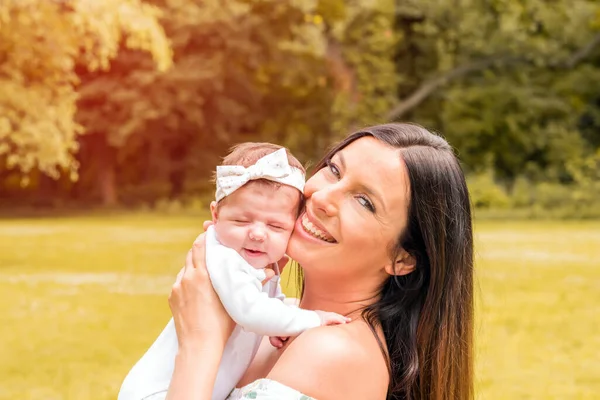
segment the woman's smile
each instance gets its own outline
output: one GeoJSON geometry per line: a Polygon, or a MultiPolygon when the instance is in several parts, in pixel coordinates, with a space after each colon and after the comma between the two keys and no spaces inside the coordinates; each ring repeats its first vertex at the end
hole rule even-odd
{"type": "Polygon", "coordinates": [[[300,236],[314,242],[318,242],[322,244],[333,244],[337,243],[337,242],[330,233],[325,230],[321,225],[317,226],[318,223],[312,219],[308,215],[306,211],[301,217],[297,219],[295,231],[301,234],[300,236]]]}
{"type": "Polygon", "coordinates": [[[330,234],[318,220],[310,215],[310,212],[307,210],[302,217],[301,221],[303,227],[306,232],[311,234],[318,238],[330,243],[335,243],[336,241],[334,237],[330,234]]]}

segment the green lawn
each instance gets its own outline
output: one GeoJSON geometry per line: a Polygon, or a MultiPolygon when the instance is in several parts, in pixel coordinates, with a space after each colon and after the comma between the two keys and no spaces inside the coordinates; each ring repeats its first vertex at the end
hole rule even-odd
{"type": "MultiPolygon", "coordinates": [[[[142,215],[107,216],[0,220],[0,378],[0,399],[114,399],[124,375],[161,330],[170,316],[166,299],[173,279],[183,262],[186,251],[200,230],[201,217],[142,215]]],[[[595,312],[600,302],[600,222],[482,222],[476,224],[477,252],[477,397],[487,399],[593,399],[600,393],[600,321],[595,312]]]]}

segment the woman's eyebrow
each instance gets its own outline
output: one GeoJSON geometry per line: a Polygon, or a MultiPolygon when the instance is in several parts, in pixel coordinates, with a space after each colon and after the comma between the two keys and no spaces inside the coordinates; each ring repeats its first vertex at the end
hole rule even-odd
{"type": "Polygon", "coordinates": [[[345,159],[342,152],[343,151],[339,151],[339,152],[335,154],[338,155],[338,156],[340,160],[340,164],[344,170],[346,167],[345,159]]]}

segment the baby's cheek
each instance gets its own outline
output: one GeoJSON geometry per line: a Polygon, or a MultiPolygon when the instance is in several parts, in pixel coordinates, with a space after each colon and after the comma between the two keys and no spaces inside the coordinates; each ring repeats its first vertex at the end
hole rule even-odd
{"type": "Polygon", "coordinates": [[[231,248],[237,251],[240,251],[247,235],[247,230],[245,227],[241,227],[230,224],[229,226],[223,228],[220,234],[217,230],[217,234],[221,243],[227,247],[231,248]]]}
{"type": "Polygon", "coordinates": [[[285,253],[290,236],[291,235],[287,232],[281,232],[283,233],[278,233],[276,237],[274,243],[273,241],[274,246],[273,248],[275,256],[277,259],[276,261],[280,259],[285,253]]]}

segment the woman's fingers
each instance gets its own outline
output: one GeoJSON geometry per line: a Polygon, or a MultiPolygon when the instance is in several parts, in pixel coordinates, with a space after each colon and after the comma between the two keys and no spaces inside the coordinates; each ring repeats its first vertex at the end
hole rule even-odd
{"type": "Polygon", "coordinates": [[[197,237],[194,241],[194,243],[199,242],[200,242],[204,243],[205,241],[205,237],[206,233],[201,233],[201,234],[197,236],[197,237]]]}
{"type": "Polygon", "coordinates": [[[187,252],[184,266],[184,270],[188,268],[193,268],[192,249],[191,249],[187,252]]]}
{"type": "MultiPolygon", "coordinates": [[[[186,261],[186,266],[183,267],[178,273],[176,277],[176,281],[175,282],[176,284],[180,284],[184,274],[187,264],[187,259],[186,261]]],[[[188,256],[191,257],[191,252],[192,251],[188,252],[188,256]]]]}
{"type": "Polygon", "coordinates": [[[277,262],[280,273],[282,273],[284,269],[290,260],[289,256],[285,255],[277,262]]]}
{"type": "Polygon", "coordinates": [[[186,259],[185,264],[183,268],[180,272],[177,277],[177,281],[180,285],[183,280],[188,279],[188,281],[191,277],[191,273],[194,268],[193,259],[193,255],[192,250],[189,250],[186,256],[186,259]]]}
{"type": "Polygon", "coordinates": [[[205,234],[200,234],[194,242],[192,248],[192,265],[194,268],[203,267],[202,269],[205,270],[205,234]]]}
{"type": "Polygon", "coordinates": [[[264,285],[268,282],[274,277],[276,273],[275,272],[272,268],[268,267],[266,268],[264,268],[265,278],[262,282],[262,285],[264,285]]]}
{"type": "Polygon", "coordinates": [[[272,346],[279,349],[279,348],[283,347],[284,342],[281,337],[269,337],[269,340],[272,346]]]}
{"type": "Polygon", "coordinates": [[[170,292],[168,298],[169,306],[172,311],[176,304],[181,301],[181,290],[182,280],[186,269],[185,265],[178,273],[175,281],[170,292]]]}
{"type": "Polygon", "coordinates": [[[204,221],[203,223],[203,227],[204,231],[207,231],[210,226],[214,225],[214,222],[211,220],[207,220],[209,221],[204,221]]]}

